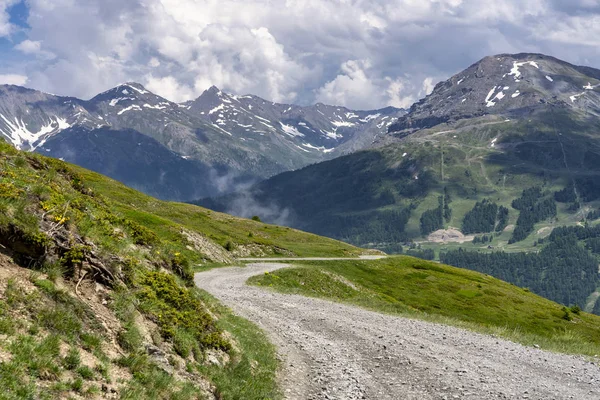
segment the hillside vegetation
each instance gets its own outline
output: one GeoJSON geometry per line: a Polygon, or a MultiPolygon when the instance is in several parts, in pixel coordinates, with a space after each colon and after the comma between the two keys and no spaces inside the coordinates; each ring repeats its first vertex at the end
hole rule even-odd
{"type": "Polygon", "coordinates": [[[582,312],[578,307],[567,308],[515,286],[483,274],[405,256],[398,256],[374,261],[327,261],[303,262],[299,265],[250,278],[249,283],[284,292],[331,299],[337,301],[350,303],[378,311],[460,326],[505,337],[529,345],[536,345],[556,351],[592,355],[600,354],[600,317],[582,312]]]}
{"type": "Polygon", "coordinates": [[[3,398],[109,397],[163,399],[228,398],[261,399],[278,397],[275,381],[276,361],[273,348],[257,327],[235,316],[193,286],[193,270],[217,263],[228,263],[237,255],[352,255],[360,253],[360,249],[332,240],[301,232],[219,214],[190,205],[162,202],[128,188],[117,182],[58,160],[19,151],[0,140],[0,392],[3,398]]]}
{"type": "MultiPolygon", "coordinates": [[[[378,248],[391,253],[405,253],[444,261],[457,266],[474,269],[531,289],[536,293],[567,305],[577,304],[583,308],[588,298],[600,284],[598,273],[593,275],[591,265],[600,261],[583,240],[567,240],[562,255],[568,259],[551,267],[552,275],[537,267],[553,260],[535,255],[550,243],[548,236],[558,226],[597,225],[600,205],[599,167],[600,144],[597,134],[600,124],[597,119],[588,119],[571,112],[557,110],[551,115],[542,109],[528,113],[528,119],[507,119],[488,116],[422,130],[380,148],[356,153],[274,177],[257,185],[252,193],[256,202],[288,207],[293,217],[291,226],[347,241],[360,246],[378,248]],[[440,254],[453,254],[458,248],[483,254],[456,265],[458,258],[441,258],[440,254]],[[493,252],[495,259],[509,260],[490,263],[485,255],[493,252]],[[460,233],[449,239],[443,229],[460,233]],[[509,256],[513,253],[526,253],[521,256],[509,256]],[[503,264],[508,268],[495,268],[503,264]]],[[[221,209],[227,209],[231,196],[216,200],[221,209]]],[[[587,310],[594,310],[594,298],[587,310]]]]}

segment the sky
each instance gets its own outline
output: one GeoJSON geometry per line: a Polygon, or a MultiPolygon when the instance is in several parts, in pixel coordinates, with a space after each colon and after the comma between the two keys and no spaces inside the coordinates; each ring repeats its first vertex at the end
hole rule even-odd
{"type": "Polygon", "coordinates": [[[68,95],[86,99],[128,80],[139,82],[155,93],[177,102],[195,98],[212,85],[233,94],[254,94],[272,101],[305,105],[319,102],[357,109],[374,109],[388,106],[407,107],[430,92],[437,82],[447,79],[485,56],[503,53],[536,52],[551,55],[572,63],[600,68],[600,0],[21,0],[0,0],[0,82],[21,85],[61,95],[68,95]]]}

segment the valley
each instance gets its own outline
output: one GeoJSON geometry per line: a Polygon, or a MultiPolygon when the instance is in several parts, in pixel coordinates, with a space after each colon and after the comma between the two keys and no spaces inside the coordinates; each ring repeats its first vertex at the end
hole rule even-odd
{"type": "Polygon", "coordinates": [[[0,266],[9,273],[0,276],[0,369],[17,372],[0,377],[0,388],[17,396],[50,396],[149,398],[449,398],[592,398],[598,390],[599,319],[600,210],[599,71],[536,54],[489,56],[434,88],[432,93],[409,109],[358,111],[320,104],[304,107],[272,103],[255,96],[233,96],[213,87],[191,102],[172,103],[134,83],[123,84],[86,101],[55,96],[14,86],[0,87],[0,132],[10,143],[0,142],[0,266]],[[202,198],[194,204],[160,200],[202,198]]]}
{"type": "Polygon", "coordinates": [[[600,400],[600,1],[328,0],[297,1],[233,0],[0,0],[0,400],[55,400],[600,400]]]}
{"type": "MultiPolygon", "coordinates": [[[[415,104],[389,128],[388,134],[377,139],[374,147],[270,178],[243,191],[197,202],[210,208],[248,217],[244,204],[248,201],[276,211],[264,219],[277,218],[285,211],[285,224],[366,247],[432,259],[491,274],[565,304],[591,305],[587,300],[600,284],[597,273],[592,272],[598,257],[591,246],[596,234],[580,235],[567,245],[558,234],[559,227],[595,227],[598,222],[600,203],[598,187],[600,113],[599,70],[580,67],[540,54],[501,54],[483,59],[435,87],[432,93],[415,104]],[[569,266],[557,267],[552,279],[543,266],[533,274],[522,273],[551,253],[543,250],[560,242],[569,266]],[[488,264],[490,257],[502,259],[497,269],[488,264]],[[515,263],[514,267],[500,271],[500,265],[515,263]],[[452,240],[444,231],[459,231],[452,240]],[[459,251],[478,252],[479,256],[455,253],[459,251]],[[556,288],[553,278],[563,282],[556,288]]],[[[554,264],[547,257],[543,265],[554,264]]]]}

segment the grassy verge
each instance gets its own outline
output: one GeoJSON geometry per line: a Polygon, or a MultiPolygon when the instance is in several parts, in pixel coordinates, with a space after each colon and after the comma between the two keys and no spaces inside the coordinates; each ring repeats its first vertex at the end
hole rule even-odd
{"type": "Polygon", "coordinates": [[[222,261],[230,256],[221,257],[243,243],[254,246],[261,252],[287,254],[297,252],[353,253],[361,250],[345,244],[296,231],[211,213],[196,206],[158,201],[101,176],[40,155],[20,152],[0,140],[0,392],[4,398],[46,398],[111,395],[122,398],[169,399],[201,399],[210,392],[222,399],[270,399],[278,397],[275,380],[276,356],[262,332],[252,324],[234,316],[193,286],[193,270],[198,263],[208,264],[215,257],[222,261]],[[17,286],[6,281],[16,274],[22,278],[17,286]],[[285,247],[292,242],[294,251],[285,247]]]}
{"type": "Polygon", "coordinates": [[[528,345],[536,345],[553,351],[594,356],[600,354],[600,317],[565,307],[531,293],[527,290],[479,273],[404,256],[379,260],[302,262],[302,265],[250,278],[249,283],[270,288],[282,292],[324,298],[356,305],[377,311],[461,327],[484,333],[493,334],[528,345]]]}
{"type": "Polygon", "coordinates": [[[224,368],[220,368],[213,365],[201,366],[200,371],[210,377],[217,386],[219,395],[226,399],[281,399],[282,396],[277,386],[276,375],[278,364],[275,347],[267,339],[263,331],[254,324],[236,315],[229,309],[221,304],[208,293],[198,289],[197,292],[204,302],[210,306],[211,310],[219,315],[218,323],[221,328],[235,336],[236,346],[233,351],[233,356],[236,360],[235,364],[231,364],[224,368]]]}

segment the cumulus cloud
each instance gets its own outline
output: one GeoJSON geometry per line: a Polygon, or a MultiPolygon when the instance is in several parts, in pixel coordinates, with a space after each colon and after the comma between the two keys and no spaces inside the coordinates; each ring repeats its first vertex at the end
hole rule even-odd
{"type": "Polygon", "coordinates": [[[15,46],[15,49],[25,54],[35,55],[37,57],[41,59],[45,59],[50,60],[56,56],[54,54],[48,51],[42,49],[42,42],[38,41],[24,40],[15,46]]]}
{"type": "MultiPolygon", "coordinates": [[[[465,68],[486,55],[527,51],[543,52],[579,64],[600,65],[600,8],[596,0],[575,0],[567,2],[556,0],[358,0],[283,0],[276,2],[261,0],[85,0],[28,0],[29,12],[27,36],[14,49],[24,57],[23,68],[31,86],[50,92],[88,97],[124,81],[138,81],[171,100],[182,101],[195,97],[212,85],[237,94],[253,93],[273,101],[305,104],[319,101],[366,109],[392,105],[406,107],[428,93],[436,83],[465,68]]],[[[0,0],[0,36],[11,35],[12,29],[6,9],[17,0],[0,0]]]]}
{"type": "Polygon", "coordinates": [[[14,31],[15,27],[11,24],[10,20],[10,16],[8,12],[9,8],[19,2],[19,0],[0,0],[0,38],[8,35],[14,31]]]}

